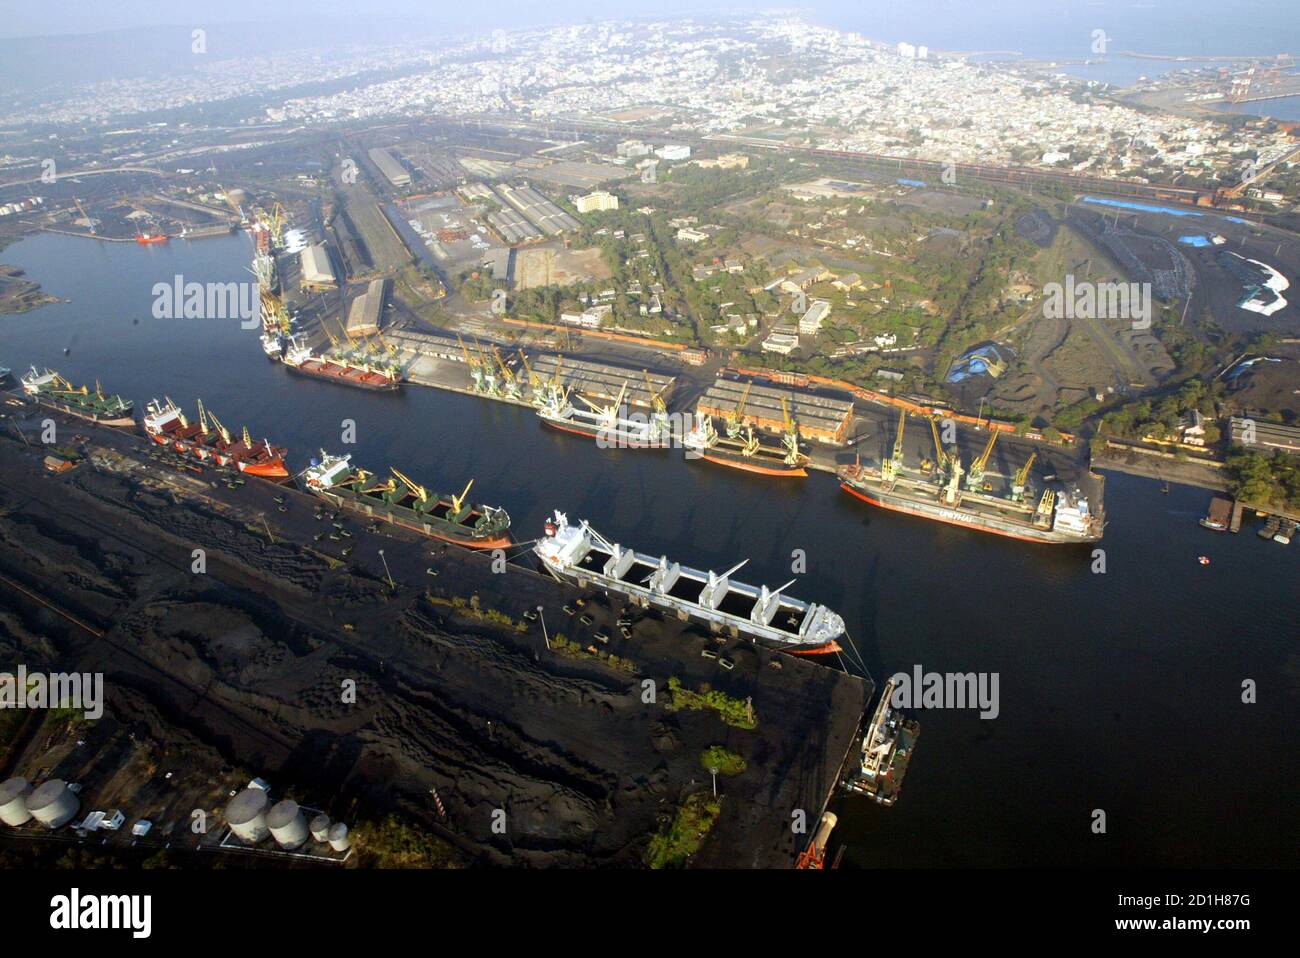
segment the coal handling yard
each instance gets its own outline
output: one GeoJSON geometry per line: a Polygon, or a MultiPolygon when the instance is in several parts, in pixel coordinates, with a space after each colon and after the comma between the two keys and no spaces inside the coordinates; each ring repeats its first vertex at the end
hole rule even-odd
{"type": "Polygon", "coordinates": [[[325,813],[373,820],[393,812],[442,839],[464,863],[491,865],[793,867],[861,741],[861,722],[874,690],[871,681],[626,605],[595,590],[581,591],[535,572],[526,540],[503,554],[469,551],[325,507],[306,492],[254,478],[242,483],[147,445],[142,436],[59,416],[58,469],[39,440],[40,421],[11,409],[0,435],[0,647],[6,659],[59,671],[103,672],[105,728],[125,729],[161,756],[127,776],[112,761],[89,761],[81,748],[50,749],[56,729],[26,727],[3,758],[0,776],[77,780],[85,800],[150,818],[181,849],[202,842],[187,829],[188,808],[221,808],[253,775],[325,813]],[[717,776],[717,820],[698,843],[663,842],[686,808],[709,804],[713,789],[707,756],[723,754],[744,772],[717,776]],[[189,772],[172,782],[179,755],[189,772]],[[164,775],[174,794],[162,801],[164,775]]]}

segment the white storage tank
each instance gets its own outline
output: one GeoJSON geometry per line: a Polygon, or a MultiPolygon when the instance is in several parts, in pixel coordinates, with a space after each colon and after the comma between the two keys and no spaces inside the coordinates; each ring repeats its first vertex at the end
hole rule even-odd
{"type": "Polygon", "coordinates": [[[347,850],[350,846],[350,839],[347,826],[342,823],[336,823],[329,829],[328,838],[330,846],[334,851],[342,852],[347,850]]]}
{"type": "Polygon", "coordinates": [[[0,784],[0,822],[13,827],[17,827],[27,823],[33,817],[27,805],[27,799],[31,791],[28,781],[21,777],[14,777],[0,784]]]}
{"type": "Polygon", "coordinates": [[[310,832],[313,839],[318,842],[327,843],[330,829],[331,821],[328,815],[322,813],[317,815],[311,820],[310,827],[310,832]]]}
{"type": "Polygon", "coordinates": [[[49,829],[57,829],[71,820],[79,811],[80,803],[75,793],[69,789],[68,784],[60,779],[50,779],[34,790],[26,799],[26,807],[35,819],[49,829]]]}
{"type": "Polygon", "coordinates": [[[268,814],[266,820],[272,836],[281,847],[287,850],[297,849],[305,843],[309,835],[305,817],[297,803],[290,799],[284,799],[275,805],[268,814]]]}
{"type": "Polygon", "coordinates": [[[235,836],[248,844],[256,844],[266,838],[269,832],[267,821],[267,811],[269,800],[266,790],[258,788],[245,788],[226,807],[225,818],[235,836]]]}

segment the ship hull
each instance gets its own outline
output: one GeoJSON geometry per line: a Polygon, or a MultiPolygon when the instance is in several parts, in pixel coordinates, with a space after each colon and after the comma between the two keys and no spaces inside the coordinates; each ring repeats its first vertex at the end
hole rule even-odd
{"type": "Polygon", "coordinates": [[[34,398],[38,404],[100,425],[121,428],[135,427],[135,420],[133,415],[96,414],[92,411],[83,409],[74,405],[38,396],[34,398]]]}
{"type": "Polygon", "coordinates": [[[771,462],[751,457],[720,455],[713,452],[704,452],[701,458],[710,462],[760,475],[780,477],[807,477],[807,470],[801,465],[791,465],[778,461],[771,462]]]}
{"type": "Polygon", "coordinates": [[[686,615],[693,619],[742,634],[766,647],[797,655],[813,655],[832,654],[843,650],[835,639],[822,642],[801,641],[793,636],[778,635],[774,629],[756,627],[741,619],[719,622],[709,620],[709,610],[687,607],[680,601],[670,601],[649,590],[587,570],[580,573],[567,569],[558,568],[543,561],[543,568],[555,576],[582,588],[594,585],[609,591],[617,592],[676,616],[686,615]]]}
{"type": "Polygon", "coordinates": [[[881,491],[865,492],[846,482],[841,482],[841,489],[860,500],[877,507],[972,530],[1035,543],[1069,545],[1099,541],[1100,536],[1066,536],[1048,529],[1012,526],[1004,520],[975,515],[935,504],[919,502],[881,491]]]}
{"type": "Polygon", "coordinates": [[[346,367],[337,367],[332,364],[321,364],[317,361],[308,361],[317,364],[313,365],[306,363],[298,365],[284,364],[293,373],[306,377],[372,391],[396,391],[399,387],[399,382],[374,373],[368,373],[358,370],[350,370],[346,367]]]}
{"type": "Polygon", "coordinates": [[[610,448],[647,449],[663,449],[670,448],[672,444],[670,439],[644,439],[621,434],[609,435],[607,430],[568,420],[558,419],[542,415],[541,419],[544,424],[556,430],[585,437],[599,442],[603,439],[610,448]]]}
{"type": "Polygon", "coordinates": [[[308,486],[308,491],[326,501],[353,512],[390,523],[445,542],[473,549],[486,550],[510,547],[513,543],[507,530],[494,532],[483,535],[475,535],[474,530],[456,526],[441,520],[429,521],[408,510],[400,510],[328,490],[319,489],[308,486]]]}

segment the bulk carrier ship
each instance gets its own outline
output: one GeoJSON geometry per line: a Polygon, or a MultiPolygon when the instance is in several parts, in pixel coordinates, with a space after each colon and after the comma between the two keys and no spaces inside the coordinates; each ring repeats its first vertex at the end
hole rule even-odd
{"type": "Polygon", "coordinates": [[[303,475],[306,490],[331,503],[444,541],[476,549],[504,548],[510,545],[510,519],[505,509],[468,502],[467,498],[473,479],[459,496],[431,493],[396,470],[391,468],[391,476],[384,479],[352,466],[349,455],[333,456],[322,451],[320,459],[314,459],[303,475]]]}
{"type": "Polygon", "coordinates": [[[132,402],[116,395],[105,395],[97,382],[93,392],[85,386],[76,387],[56,372],[47,369],[40,373],[33,366],[29,373],[21,378],[23,392],[39,404],[101,425],[119,427],[130,427],[135,425],[132,402]]]}
{"type": "Polygon", "coordinates": [[[583,409],[572,402],[572,390],[556,392],[538,408],[538,414],[544,423],[559,430],[594,438],[603,447],[630,448],[670,448],[673,440],[672,429],[667,417],[657,411],[648,416],[636,413],[624,414],[623,400],[625,388],[611,406],[601,407],[580,396],[578,400],[589,408],[583,409]]]}
{"type": "Polygon", "coordinates": [[[557,510],[545,526],[545,534],[533,547],[544,568],[557,578],[574,582],[581,587],[591,585],[626,596],[636,604],[664,609],[683,619],[695,619],[712,627],[797,654],[815,654],[841,651],[838,641],[845,632],[842,618],[825,607],[791,598],[783,593],[795,580],[776,590],[732,581],[730,576],[744,566],[747,559],[722,574],[689,568],[667,559],[634,552],[604,538],[584,520],[577,526],[570,525],[565,514],[557,510]]]}
{"type": "Polygon", "coordinates": [[[316,356],[300,337],[293,337],[283,351],[282,362],[292,372],[316,378],[374,391],[396,391],[401,383],[400,370],[395,366],[359,362],[340,356],[316,356]]]}
{"type": "Polygon", "coordinates": [[[237,470],[242,473],[270,479],[286,479],[289,474],[285,464],[286,449],[272,446],[265,438],[256,444],[245,427],[241,439],[236,441],[221,422],[198,401],[198,420],[193,424],[169,398],[161,403],[155,400],[149,402],[143,424],[146,435],[156,443],[203,462],[237,470]]]}
{"type": "Polygon", "coordinates": [[[797,428],[791,424],[784,435],[781,448],[765,445],[755,435],[752,425],[728,427],[728,435],[721,435],[716,431],[712,417],[703,413],[697,413],[695,427],[684,436],[682,443],[689,458],[702,458],[707,461],[763,475],[775,476],[806,477],[809,457],[800,451],[797,428]]]}
{"type": "Polygon", "coordinates": [[[1076,491],[1045,489],[1036,500],[1027,487],[1036,452],[1011,479],[1007,496],[992,495],[992,484],[985,481],[985,470],[999,433],[992,432],[981,454],[965,469],[957,452],[943,449],[935,420],[930,420],[936,455],[934,462],[925,461],[918,472],[903,462],[903,437],[906,413],[901,414],[892,454],[875,469],[857,462],[837,469],[843,491],[874,506],[1020,540],[1055,544],[1088,543],[1102,539],[1104,519],[1091,510],[1088,499],[1076,491]]]}

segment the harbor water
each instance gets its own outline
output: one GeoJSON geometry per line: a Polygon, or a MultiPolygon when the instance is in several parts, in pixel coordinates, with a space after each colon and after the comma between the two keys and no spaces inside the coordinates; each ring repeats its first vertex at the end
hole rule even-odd
{"type": "Polygon", "coordinates": [[[827,605],[844,616],[854,646],[877,682],[898,671],[997,673],[998,716],[982,720],[977,709],[920,712],[921,738],[898,804],[886,810],[859,796],[838,799],[835,844],[847,843],[846,867],[1048,865],[1295,866],[1300,833],[1294,802],[1299,784],[1300,652],[1296,639],[1297,551],[1245,534],[1213,534],[1197,526],[1211,493],[1115,474],[1108,477],[1104,550],[1022,543],[880,511],[843,495],[832,476],[772,480],[685,459],[679,451],[600,450],[593,442],[544,428],[529,409],[411,385],[396,394],[374,394],[290,375],[262,354],[256,329],[243,329],[238,319],[155,319],[154,283],[247,281],[251,244],[243,235],[146,247],[43,234],[23,239],[0,255],[64,302],[0,320],[0,364],[21,372],[34,363],[143,403],[165,395],[191,410],[197,397],[228,426],[290,448],[290,469],[300,471],[319,450],[352,453],[356,463],[380,474],[392,466],[434,490],[457,492],[473,477],[475,498],[508,508],[518,541],[539,535],[548,512],[558,507],[625,545],[703,568],[724,569],[745,558],[744,581],[779,586],[805,567],[791,594],[827,605]],[[1106,834],[1093,833],[1094,810],[1105,812],[1106,834]],[[1243,703],[1243,682],[1257,686],[1257,703],[1243,703]],[[356,444],[341,442],[351,422],[356,444]]]}

